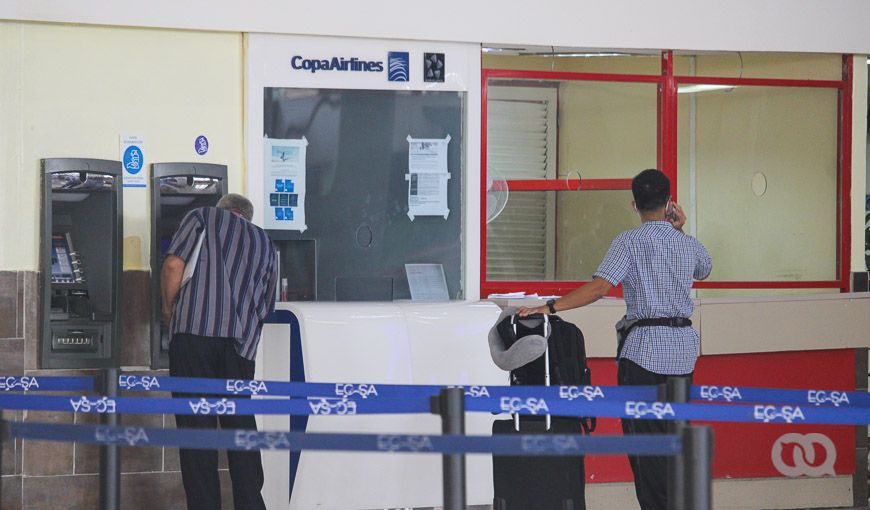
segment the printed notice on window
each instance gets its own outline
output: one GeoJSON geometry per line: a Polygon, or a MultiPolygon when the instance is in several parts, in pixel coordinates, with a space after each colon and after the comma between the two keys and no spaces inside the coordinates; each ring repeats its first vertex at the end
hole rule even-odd
{"type": "Polygon", "coordinates": [[[408,135],[407,140],[409,144],[409,172],[405,177],[408,182],[408,216],[412,221],[418,216],[442,216],[445,220],[449,215],[449,211],[447,199],[447,187],[450,175],[447,163],[447,150],[451,138],[448,134],[444,139],[415,139],[408,135]]]}
{"type": "Polygon", "coordinates": [[[306,171],[306,152],[308,143],[306,137],[299,139],[264,139],[264,211],[265,209],[264,222],[265,228],[269,229],[305,231],[307,227],[305,219],[306,171]]]}
{"type": "Polygon", "coordinates": [[[449,296],[445,277],[442,264],[405,264],[406,273],[409,284],[410,291],[413,301],[445,301],[449,300],[449,296]]]}

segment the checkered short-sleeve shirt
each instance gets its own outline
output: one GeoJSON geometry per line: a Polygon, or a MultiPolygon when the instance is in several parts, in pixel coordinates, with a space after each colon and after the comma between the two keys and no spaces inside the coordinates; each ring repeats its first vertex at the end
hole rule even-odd
{"type": "MultiPolygon", "coordinates": [[[[693,312],[693,302],[690,295],[693,279],[704,279],[711,273],[712,262],[708,252],[698,240],[677,230],[668,221],[649,221],[637,228],[624,232],[616,237],[594,276],[604,279],[615,286],[622,282],[628,319],[680,317],[690,317],[693,312]]],[[[655,373],[670,375],[686,374],[693,372],[699,349],[699,335],[693,327],[675,328],[664,326],[635,327],[625,341],[622,356],[655,373]]]]}

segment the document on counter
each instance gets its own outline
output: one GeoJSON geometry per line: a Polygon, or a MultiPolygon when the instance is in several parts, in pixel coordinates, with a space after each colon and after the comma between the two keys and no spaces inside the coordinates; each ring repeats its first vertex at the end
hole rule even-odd
{"type": "Polygon", "coordinates": [[[442,264],[405,264],[406,275],[408,280],[411,295],[413,301],[449,301],[449,296],[445,276],[442,264]]]}
{"type": "Polygon", "coordinates": [[[412,221],[418,216],[442,216],[445,220],[449,215],[447,190],[448,180],[451,178],[447,164],[447,153],[448,145],[451,139],[449,135],[442,139],[415,139],[409,135],[407,139],[409,146],[409,173],[404,176],[408,182],[408,216],[412,221]]]}
{"type": "Polygon", "coordinates": [[[264,139],[264,211],[264,226],[268,229],[305,231],[307,227],[305,219],[306,171],[307,138],[303,137],[299,139],[264,139]]]}

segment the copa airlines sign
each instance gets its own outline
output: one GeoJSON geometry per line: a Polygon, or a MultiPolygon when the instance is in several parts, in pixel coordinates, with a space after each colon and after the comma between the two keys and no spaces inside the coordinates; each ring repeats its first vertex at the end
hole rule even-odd
{"type": "Polygon", "coordinates": [[[321,71],[372,72],[384,72],[384,61],[368,61],[354,57],[350,58],[338,57],[333,57],[329,59],[306,58],[300,55],[294,55],[290,61],[291,67],[296,70],[304,70],[314,73],[321,71]]]}

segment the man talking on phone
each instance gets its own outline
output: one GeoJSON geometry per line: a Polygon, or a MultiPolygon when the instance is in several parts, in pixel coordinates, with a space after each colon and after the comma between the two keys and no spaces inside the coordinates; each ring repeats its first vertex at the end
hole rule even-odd
{"type": "MultiPolygon", "coordinates": [[[[587,305],[606,295],[613,287],[622,283],[627,310],[625,318],[617,325],[618,341],[618,385],[658,385],[675,376],[692,377],[699,350],[699,334],[691,326],[693,303],[690,293],[694,279],[702,280],[708,277],[712,268],[712,261],[707,251],[699,241],[683,232],[686,217],[681,207],[671,200],[669,178],[658,170],[647,168],[632,179],[633,206],[640,216],[641,226],[622,233],[616,237],[590,282],[556,300],[549,300],[545,306],[519,309],[522,316],[532,313],[554,313],[587,305]]],[[[629,456],[638,500],[642,509],[665,509],[667,505],[667,457],[629,456]]],[[[668,422],[657,420],[634,420],[622,419],[623,434],[667,434],[668,422]]]]}

